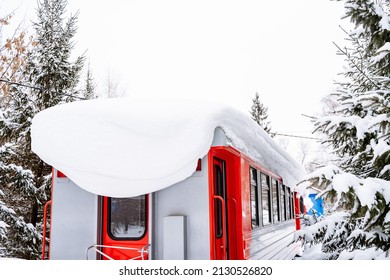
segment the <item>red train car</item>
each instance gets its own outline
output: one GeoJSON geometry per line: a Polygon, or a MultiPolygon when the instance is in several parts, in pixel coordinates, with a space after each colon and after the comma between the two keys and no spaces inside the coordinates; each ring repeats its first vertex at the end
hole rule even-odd
{"type": "Polygon", "coordinates": [[[103,101],[93,101],[59,106],[48,113],[40,113],[33,121],[33,150],[53,167],[53,177],[49,242],[44,244],[42,257],[53,259],[282,259],[291,259],[300,252],[300,244],[293,241],[293,234],[299,227],[299,209],[293,189],[303,170],[256,124],[246,116],[230,108],[218,105],[207,106],[203,104],[191,103],[187,112],[183,113],[183,103],[178,104],[172,109],[164,108],[158,118],[158,124],[170,123],[168,127],[159,128],[169,134],[168,140],[149,128],[154,119],[150,118],[141,132],[128,123],[130,116],[115,123],[118,118],[118,111],[143,107],[138,103],[118,107],[118,101],[111,101],[107,106],[116,110],[102,110],[103,101]],[[131,134],[129,139],[138,147],[130,151],[133,158],[122,160],[128,165],[132,178],[127,178],[119,169],[118,173],[107,171],[115,160],[126,154],[127,145],[115,147],[107,155],[98,153],[108,142],[90,143],[90,149],[75,143],[91,140],[105,131],[94,126],[106,126],[108,122],[111,130],[107,133],[124,135],[131,134]],[[156,156],[154,148],[150,154],[147,144],[160,143],[163,155],[156,156]],[[171,121],[184,122],[174,125],[178,130],[172,130],[171,121]],[[172,145],[163,145],[176,138],[180,139],[172,145]],[[85,123],[77,129],[76,119],[85,123]],[[103,118],[96,120],[96,112],[100,113],[103,118]],[[198,110],[202,111],[202,118],[195,114],[198,110]],[[170,116],[166,120],[162,120],[164,113],[170,116]],[[88,133],[88,139],[83,139],[83,133],[88,133]],[[133,169],[131,164],[138,160],[137,165],[133,169]],[[140,142],[134,134],[141,134],[140,142]],[[131,172],[142,165],[138,172],[131,172]],[[189,122],[191,114],[195,120],[189,122]]]}

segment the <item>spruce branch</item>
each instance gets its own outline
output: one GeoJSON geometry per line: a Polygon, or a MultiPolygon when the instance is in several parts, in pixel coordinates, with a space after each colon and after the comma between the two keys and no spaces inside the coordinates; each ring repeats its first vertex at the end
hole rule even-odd
{"type": "Polygon", "coordinates": [[[349,53],[345,50],[344,50],[340,47],[334,42],[333,43],[342,54],[345,55],[352,64],[359,72],[361,74],[378,90],[380,89],[380,86],[378,85],[369,77],[367,75],[362,69],[362,68],[357,65],[349,53]]]}

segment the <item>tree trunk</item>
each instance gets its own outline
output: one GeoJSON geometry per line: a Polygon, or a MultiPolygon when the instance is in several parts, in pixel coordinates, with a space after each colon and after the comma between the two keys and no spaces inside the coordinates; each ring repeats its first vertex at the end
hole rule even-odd
{"type": "Polygon", "coordinates": [[[31,211],[30,223],[31,223],[35,228],[38,221],[38,202],[35,200],[33,203],[31,211]]]}

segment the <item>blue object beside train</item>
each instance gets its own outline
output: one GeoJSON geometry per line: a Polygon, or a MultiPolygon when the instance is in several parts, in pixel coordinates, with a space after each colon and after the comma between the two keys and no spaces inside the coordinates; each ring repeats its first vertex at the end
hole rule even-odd
{"type": "Polygon", "coordinates": [[[316,199],[316,195],[318,194],[312,193],[314,194],[309,194],[309,199],[310,197],[311,201],[313,204],[312,208],[310,208],[307,212],[307,214],[312,215],[313,215],[313,211],[317,217],[322,216],[324,216],[323,201],[322,197],[320,197],[316,199]]]}

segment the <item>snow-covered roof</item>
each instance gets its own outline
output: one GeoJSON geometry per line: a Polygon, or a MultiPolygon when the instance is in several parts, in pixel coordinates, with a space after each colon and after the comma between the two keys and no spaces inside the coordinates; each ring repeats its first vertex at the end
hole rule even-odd
{"type": "Polygon", "coordinates": [[[56,106],[45,110],[37,114],[32,121],[32,150],[47,163],[61,171],[82,188],[96,194],[114,197],[129,197],[153,192],[170,186],[191,176],[196,168],[198,159],[204,157],[208,152],[212,143],[215,129],[219,127],[223,130],[230,145],[253,158],[273,172],[281,176],[286,184],[294,186],[303,174],[302,167],[274,142],[272,138],[266,133],[248,116],[232,108],[220,104],[197,101],[161,100],[154,102],[150,100],[114,99],[97,99],[86,101],[80,101],[56,106]]]}

